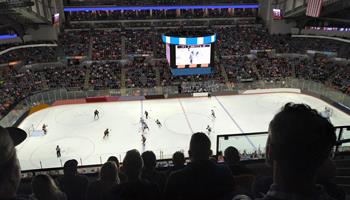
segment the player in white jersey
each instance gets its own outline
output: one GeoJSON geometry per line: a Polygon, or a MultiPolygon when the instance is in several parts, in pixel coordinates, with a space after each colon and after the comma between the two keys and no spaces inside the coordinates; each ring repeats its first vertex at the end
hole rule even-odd
{"type": "Polygon", "coordinates": [[[332,115],[332,111],[329,107],[325,107],[324,111],[320,112],[320,115],[325,118],[329,120],[330,120],[330,118],[332,115]]]}

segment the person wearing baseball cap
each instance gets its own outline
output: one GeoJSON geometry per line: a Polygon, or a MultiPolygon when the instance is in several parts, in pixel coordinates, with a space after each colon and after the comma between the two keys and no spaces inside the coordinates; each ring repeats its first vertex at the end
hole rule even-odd
{"type": "Polygon", "coordinates": [[[20,182],[21,177],[20,166],[17,156],[15,146],[19,145],[22,142],[26,139],[27,135],[22,129],[12,127],[8,128],[4,128],[0,126],[0,200],[12,200],[29,199],[27,198],[22,198],[16,197],[16,193],[20,182]]]}

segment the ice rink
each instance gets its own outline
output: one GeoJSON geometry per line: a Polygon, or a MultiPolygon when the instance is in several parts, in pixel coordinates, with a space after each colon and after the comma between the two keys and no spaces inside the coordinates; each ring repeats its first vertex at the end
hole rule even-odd
{"type": "MultiPolygon", "coordinates": [[[[37,112],[29,116],[18,127],[31,132],[41,129],[43,123],[48,125],[48,135],[34,134],[21,144],[17,148],[22,170],[59,167],[68,159],[75,158],[84,165],[104,163],[109,156],[114,155],[121,159],[129,149],[137,149],[141,152],[148,150],[154,151],[158,158],[169,158],[175,151],[182,150],[187,154],[189,142],[192,133],[200,131],[207,133],[206,128],[208,124],[213,129],[209,136],[212,141],[212,150],[216,152],[216,135],[229,134],[235,134],[267,131],[268,124],[276,112],[287,102],[305,103],[316,109],[322,111],[326,105],[334,110],[331,120],[335,126],[350,125],[350,116],[331,106],[325,102],[310,96],[296,93],[264,93],[258,94],[226,96],[171,99],[135,101],[128,101],[55,106],[37,112]],[[141,140],[141,131],[140,118],[146,109],[149,113],[149,117],[146,121],[150,130],[145,133],[147,140],[143,147],[141,140]],[[56,145],[60,145],[62,155],[60,159],[56,157],[56,145]],[[100,119],[94,120],[93,113],[96,108],[100,111],[100,119]],[[111,131],[109,137],[103,139],[103,132],[108,127],[111,131]],[[158,127],[154,120],[160,119],[163,127],[158,127]],[[215,110],[216,118],[211,117],[211,109],[215,110]]],[[[251,144],[248,137],[242,138],[238,149],[251,149],[258,144],[251,144]]],[[[259,143],[259,147],[265,143],[264,138],[253,143],[259,143]]]]}

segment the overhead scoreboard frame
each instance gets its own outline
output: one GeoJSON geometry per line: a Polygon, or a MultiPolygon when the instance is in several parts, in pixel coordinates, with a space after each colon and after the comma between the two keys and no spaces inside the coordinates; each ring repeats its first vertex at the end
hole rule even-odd
{"type": "Polygon", "coordinates": [[[191,37],[191,32],[186,33],[186,32],[181,33],[175,32],[173,33],[167,33],[162,35],[162,39],[166,46],[166,54],[167,60],[171,70],[173,76],[195,75],[202,74],[210,74],[212,71],[212,66],[214,62],[215,55],[215,51],[216,33],[210,33],[196,34],[191,37]],[[179,55],[186,53],[187,50],[189,55],[185,55],[186,59],[182,59],[183,55],[179,55]]]}

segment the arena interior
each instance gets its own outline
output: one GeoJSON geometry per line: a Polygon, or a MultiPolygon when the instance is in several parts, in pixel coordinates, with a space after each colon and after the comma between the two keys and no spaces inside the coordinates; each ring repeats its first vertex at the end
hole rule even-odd
{"type": "Polygon", "coordinates": [[[344,0],[92,0],[1,0],[0,8],[0,200],[30,199],[35,200],[135,200],[230,199],[299,200],[350,199],[350,0],[344,0]]]}

